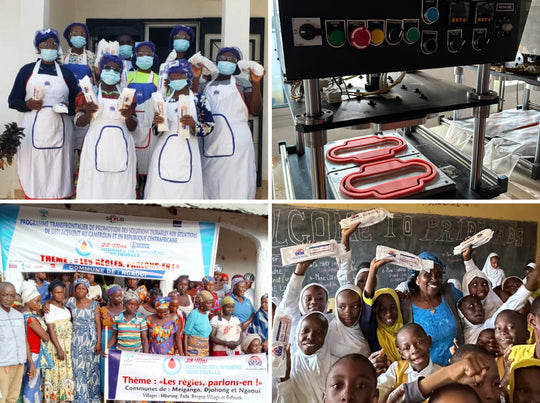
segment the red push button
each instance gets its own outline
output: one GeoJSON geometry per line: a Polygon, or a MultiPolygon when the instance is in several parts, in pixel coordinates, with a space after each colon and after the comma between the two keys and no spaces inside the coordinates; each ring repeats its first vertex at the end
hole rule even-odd
{"type": "Polygon", "coordinates": [[[367,48],[370,44],[371,40],[371,34],[369,30],[365,27],[356,27],[350,35],[351,44],[358,49],[363,49],[367,48]]]}

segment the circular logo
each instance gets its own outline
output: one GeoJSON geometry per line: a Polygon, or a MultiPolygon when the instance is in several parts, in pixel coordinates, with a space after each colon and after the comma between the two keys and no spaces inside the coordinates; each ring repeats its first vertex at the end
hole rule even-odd
{"type": "Polygon", "coordinates": [[[178,374],[181,370],[181,362],[179,358],[175,357],[168,357],[164,359],[163,358],[162,367],[164,371],[167,375],[174,375],[178,374]]]}
{"type": "Polygon", "coordinates": [[[77,253],[82,256],[86,256],[90,255],[92,249],[92,245],[90,241],[86,240],[79,240],[77,245],[76,248],[77,253]]]}

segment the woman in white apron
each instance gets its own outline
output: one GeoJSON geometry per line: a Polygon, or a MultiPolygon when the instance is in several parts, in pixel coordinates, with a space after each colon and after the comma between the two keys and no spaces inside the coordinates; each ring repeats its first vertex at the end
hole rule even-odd
{"type": "Polygon", "coordinates": [[[81,127],[90,124],[84,142],[81,155],[79,177],[77,185],[77,199],[135,199],[136,173],[136,166],[135,145],[131,133],[137,128],[137,119],[134,111],[136,102],[135,98],[130,108],[118,109],[118,99],[120,95],[119,82],[123,64],[121,59],[116,55],[104,54],[100,62],[100,82],[97,92],[98,104],[87,103],[82,92],[77,99],[77,105],[81,107],[81,111],[76,114],[76,124],[81,127]]]}
{"type": "Polygon", "coordinates": [[[73,192],[72,168],[72,121],[68,114],[73,115],[75,110],[75,98],[78,91],[75,78],[71,72],[57,64],[59,38],[57,32],[52,29],[36,31],[34,44],[41,58],[37,62],[25,65],[19,72],[8,100],[10,108],[23,112],[20,124],[26,131],[17,154],[18,173],[21,186],[26,198],[35,199],[55,199],[70,198],[73,192]]]}
{"type": "MultiPolygon", "coordinates": [[[[169,79],[169,93],[166,100],[168,130],[160,133],[151,157],[145,193],[145,199],[203,199],[203,185],[201,163],[197,136],[208,134],[212,131],[214,124],[213,118],[207,102],[201,94],[195,95],[189,88],[194,79],[194,75],[190,64],[184,58],[167,63],[167,72],[169,79]],[[188,110],[182,112],[181,106],[186,101],[188,110]]],[[[157,125],[164,123],[163,117],[156,113],[153,122],[157,125]]],[[[199,77],[203,69],[199,68],[195,70],[195,76],[199,77]]]]}
{"type": "Polygon", "coordinates": [[[260,82],[263,76],[257,76],[251,72],[252,90],[248,80],[242,80],[243,93],[241,92],[240,79],[236,79],[233,75],[238,75],[240,71],[236,64],[241,58],[239,49],[226,47],[219,50],[217,57],[217,66],[220,73],[217,78],[209,83],[203,91],[210,104],[216,125],[212,134],[202,138],[202,158],[204,193],[204,197],[208,199],[255,199],[256,170],[254,149],[251,130],[248,125],[248,119],[249,113],[256,114],[260,113],[262,102],[260,82]]]}

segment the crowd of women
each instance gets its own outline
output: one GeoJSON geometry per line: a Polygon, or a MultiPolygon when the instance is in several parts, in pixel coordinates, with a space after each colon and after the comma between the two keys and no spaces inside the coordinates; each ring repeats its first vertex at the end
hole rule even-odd
{"type": "Polygon", "coordinates": [[[0,283],[0,296],[10,312],[21,311],[24,318],[24,336],[28,345],[28,356],[23,357],[26,365],[22,379],[13,378],[8,386],[0,385],[0,393],[13,402],[13,387],[17,388],[15,399],[20,395],[20,402],[74,402],[85,403],[101,401],[105,386],[104,368],[107,349],[166,355],[182,355],[196,357],[254,354],[267,350],[268,328],[268,295],[262,295],[256,311],[254,305],[253,273],[232,276],[230,289],[228,275],[217,264],[213,276],[205,276],[200,283],[191,282],[188,276],[180,276],[174,285],[174,289],[164,297],[158,282],[143,284],[136,278],[125,279],[125,287],[109,282],[114,279],[106,276],[103,281],[92,274],[76,275],[64,274],[48,283],[45,273],[36,273],[33,279],[22,284],[20,299],[11,283],[0,283]]]}
{"type": "Polygon", "coordinates": [[[342,242],[347,252],[337,259],[337,280],[340,286],[335,295],[333,310],[328,310],[329,297],[327,289],[322,284],[312,283],[303,286],[305,275],[313,261],[298,262],[275,314],[275,330],[281,331],[291,325],[290,342],[287,348],[287,367],[273,381],[273,401],[283,403],[320,402],[421,402],[429,400],[435,402],[532,402],[540,396],[540,269],[534,262],[526,265],[522,278],[514,276],[507,277],[495,252],[489,255],[481,271],[474,263],[471,246],[463,251],[464,273],[462,281],[444,280],[446,265],[434,252],[422,252],[418,257],[433,262],[433,269],[411,270],[409,279],[395,288],[377,288],[377,271],[393,259],[382,259],[360,264],[357,273],[352,266],[349,239],[357,228],[342,229],[342,242]]]}
{"type": "Polygon", "coordinates": [[[237,47],[223,47],[216,54],[216,74],[203,74],[203,65],[187,61],[194,54],[197,41],[193,29],[182,24],[172,28],[169,39],[171,53],[161,67],[154,43],[148,41],[135,43],[132,37],[124,34],[117,37],[118,45],[96,55],[87,48],[90,36],[87,25],[77,22],[69,25],[62,34],[71,47],[63,54],[58,32],[52,28],[36,31],[34,43],[39,59],[22,67],[16,78],[8,100],[9,107],[22,113],[21,125],[25,134],[17,154],[19,180],[26,199],[58,199],[75,197],[79,199],[251,199],[255,198],[256,178],[255,156],[251,132],[248,123],[249,114],[259,114],[262,108],[261,83],[264,72],[256,74],[248,68],[250,79],[241,77],[238,63],[243,57],[237,47]],[[120,99],[125,87],[136,90],[130,105],[120,99]],[[158,114],[152,96],[160,92],[165,101],[158,114]],[[91,86],[79,86],[79,80],[86,78],[91,86]],[[96,99],[88,98],[93,90],[96,99]]]}

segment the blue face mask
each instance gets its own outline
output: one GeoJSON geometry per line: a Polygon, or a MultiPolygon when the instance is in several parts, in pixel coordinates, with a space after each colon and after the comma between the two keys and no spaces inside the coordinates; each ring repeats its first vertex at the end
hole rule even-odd
{"type": "Polygon", "coordinates": [[[81,48],[85,46],[87,42],[85,37],[81,36],[74,36],[70,37],[70,39],[71,44],[76,48],[81,48]]]}
{"type": "Polygon", "coordinates": [[[123,45],[119,46],[119,56],[123,59],[130,59],[132,56],[133,47],[130,45],[123,45]]]}
{"type": "Polygon", "coordinates": [[[177,80],[171,80],[168,85],[169,85],[170,88],[175,91],[181,90],[186,87],[188,83],[187,79],[181,79],[177,80]]]}
{"type": "Polygon", "coordinates": [[[218,61],[217,67],[218,67],[219,72],[223,75],[231,75],[235,72],[236,68],[236,63],[231,62],[227,61],[218,61]]]}
{"type": "Polygon", "coordinates": [[[147,70],[151,68],[155,59],[151,56],[138,56],[136,59],[136,63],[137,67],[143,70],[147,70]]]}
{"type": "Polygon", "coordinates": [[[41,49],[40,53],[41,55],[42,60],[43,60],[47,62],[51,62],[57,59],[58,54],[58,50],[56,49],[41,49]]]}
{"type": "Polygon", "coordinates": [[[175,39],[173,42],[173,46],[175,51],[178,52],[186,52],[190,45],[190,41],[185,39],[175,39]]]}
{"type": "Polygon", "coordinates": [[[120,73],[116,71],[112,70],[103,70],[100,76],[102,81],[106,83],[108,85],[113,85],[117,84],[120,80],[120,73]]]}

